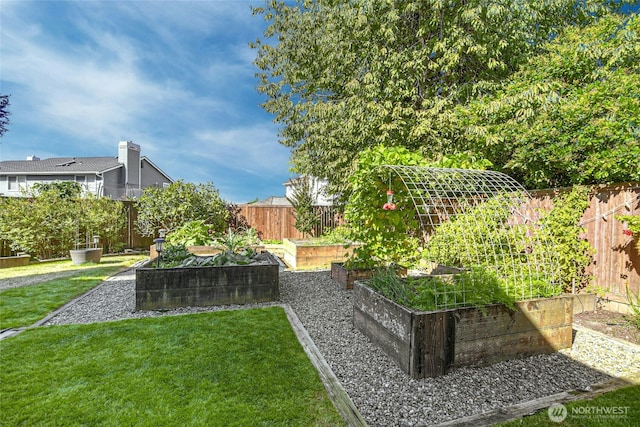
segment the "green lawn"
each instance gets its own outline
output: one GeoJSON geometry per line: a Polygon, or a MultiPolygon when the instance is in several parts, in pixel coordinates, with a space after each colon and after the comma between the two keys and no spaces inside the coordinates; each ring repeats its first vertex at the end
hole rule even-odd
{"type": "Polygon", "coordinates": [[[564,405],[567,409],[566,418],[561,422],[551,421],[547,408],[531,416],[499,424],[500,427],[512,427],[521,426],[528,427],[551,426],[578,427],[635,427],[640,425],[640,384],[619,389],[602,395],[592,400],[583,400],[571,402],[564,405]]]}
{"type": "Polygon", "coordinates": [[[263,425],[324,426],[343,425],[342,420],[329,399],[318,375],[298,341],[282,307],[131,320],[85,325],[72,325],[34,328],[0,342],[0,362],[1,425],[132,425],[259,426],[263,425]]]}
{"type": "Polygon", "coordinates": [[[69,276],[29,285],[0,291],[0,329],[29,326],[76,297],[88,291],[110,276],[144,258],[139,256],[122,256],[103,258],[100,264],[85,264],[81,266],[75,266],[69,261],[64,261],[4,269],[0,270],[0,279],[16,277],[29,277],[51,273],[69,272],[69,276]]]}

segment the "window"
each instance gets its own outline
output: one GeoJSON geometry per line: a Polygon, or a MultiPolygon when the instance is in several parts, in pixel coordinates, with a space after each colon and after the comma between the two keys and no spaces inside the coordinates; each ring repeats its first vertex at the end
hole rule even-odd
{"type": "Polygon", "coordinates": [[[8,190],[11,191],[16,191],[19,189],[18,186],[18,181],[16,176],[8,176],[8,190]]]}

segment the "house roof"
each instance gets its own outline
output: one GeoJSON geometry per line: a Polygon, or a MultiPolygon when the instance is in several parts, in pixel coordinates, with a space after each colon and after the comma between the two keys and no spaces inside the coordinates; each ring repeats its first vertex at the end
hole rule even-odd
{"type": "Polygon", "coordinates": [[[267,205],[274,206],[291,206],[291,204],[287,198],[285,197],[275,196],[271,196],[267,198],[257,202],[253,203],[253,205],[263,206],[267,205]]]}
{"type": "Polygon", "coordinates": [[[51,158],[39,160],[7,161],[0,162],[0,173],[5,174],[43,174],[41,173],[52,174],[85,173],[101,173],[124,166],[123,164],[119,163],[117,157],[66,157],[62,158],[51,158]]]}

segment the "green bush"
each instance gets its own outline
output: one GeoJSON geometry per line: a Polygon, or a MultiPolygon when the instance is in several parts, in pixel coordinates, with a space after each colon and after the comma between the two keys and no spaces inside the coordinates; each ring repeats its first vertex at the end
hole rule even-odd
{"type": "Polygon", "coordinates": [[[93,235],[99,235],[106,253],[116,249],[126,224],[126,214],[122,202],[90,195],[82,196],[80,187],[77,183],[63,182],[60,183],[42,184],[33,186],[34,195],[30,197],[0,198],[0,238],[9,241],[12,249],[24,251],[40,259],[48,259],[67,256],[70,249],[88,246],[92,241],[93,235]]]}
{"type": "Polygon", "coordinates": [[[559,263],[559,277],[555,278],[554,282],[562,286],[566,292],[571,292],[573,287],[577,290],[586,288],[593,278],[587,271],[595,251],[588,241],[582,236],[585,232],[584,228],[579,224],[583,214],[589,205],[588,195],[589,189],[583,186],[574,186],[570,192],[558,196],[553,199],[553,207],[547,214],[542,216],[541,221],[542,227],[541,232],[551,245],[559,263]]]}
{"type": "Polygon", "coordinates": [[[215,234],[224,232],[230,215],[229,210],[219,195],[219,191],[211,183],[199,184],[186,183],[182,181],[178,181],[165,188],[153,187],[144,188],[142,195],[136,201],[136,207],[138,211],[138,216],[136,222],[136,227],[139,233],[144,236],[154,236],[159,229],[164,229],[171,233],[190,221],[201,220],[210,225],[215,234]]]}

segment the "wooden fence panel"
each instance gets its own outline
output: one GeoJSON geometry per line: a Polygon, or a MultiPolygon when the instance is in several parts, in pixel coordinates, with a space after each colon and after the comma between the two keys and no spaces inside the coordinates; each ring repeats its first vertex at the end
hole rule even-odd
{"type": "MultiPolygon", "coordinates": [[[[265,240],[300,239],[310,236],[305,236],[295,228],[295,208],[291,206],[281,206],[261,205],[245,204],[240,206],[240,215],[244,216],[248,223],[260,233],[261,239],[265,240]]],[[[343,223],[342,216],[336,207],[328,206],[316,206],[315,209],[320,220],[313,233],[314,236],[319,236],[329,229],[337,226],[343,223]]]]}
{"type": "MultiPolygon", "coordinates": [[[[632,292],[638,293],[640,286],[640,254],[633,239],[623,234],[624,224],[615,219],[615,215],[640,215],[640,183],[627,183],[608,186],[596,187],[591,191],[589,207],[585,211],[580,222],[585,229],[584,238],[590,242],[595,251],[592,263],[587,270],[595,277],[592,284],[606,291],[607,296],[620,301],[626,301],[626,289],[627,283],[632,292]]],[[[553,202],[553,196],[569,189],[549,190],[531,191],[532,195],[543,209],[551,209],[553,202]]]]}

